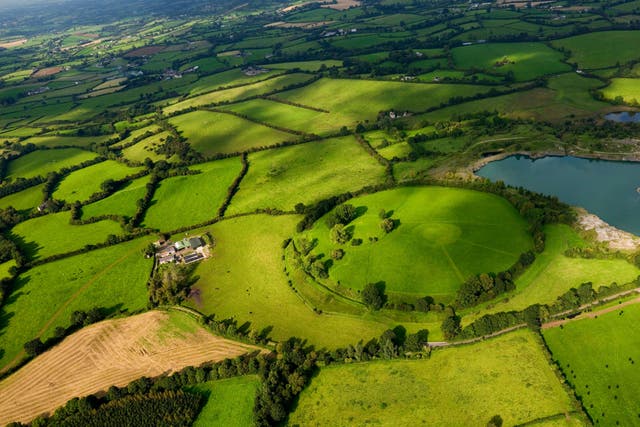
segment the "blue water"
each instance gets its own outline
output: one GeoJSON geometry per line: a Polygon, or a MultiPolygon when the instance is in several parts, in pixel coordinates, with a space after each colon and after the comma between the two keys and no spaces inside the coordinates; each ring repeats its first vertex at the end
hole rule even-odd
{"type": "Polygon", "coordinates": [[[535,160],[525,156],[512,156],[501,160],[489,163],[478,171],[477,175],[496,181],[501,180],[512,186],[519,186],[544,194],[557,196],[561,200],[571,205],[580,206],[597,215],[610,224],[640,236],[640,194],[637,190],[640,186],[640,163],[622,162],[584,159],[572,157],[546,157],[535,160]]]}
{"type": "Polygon", "coordinates": [[[640,122],[640,113],[632,112],[618,112],[616,113],[610,113],[605,115],[605,119],[612,121],[619,122],[640,122]]]}

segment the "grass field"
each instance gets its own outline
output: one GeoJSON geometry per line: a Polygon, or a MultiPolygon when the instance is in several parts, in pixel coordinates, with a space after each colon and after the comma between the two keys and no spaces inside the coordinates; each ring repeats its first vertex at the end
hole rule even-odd
{"type": "Polygon", "coordinates": [[[260,384],[258,377],[254,376],[243,376],[204,383],[188,388],[189,391],[203,394],[208,398],[193,426],[197,427],[222,426],[229,427],[253,427],[253,409],[256,392],[260,384]]]}
{"type": "Polygon", "coordinates": [[[305,87],[281,93],[277,97],[298,103],[324,109],[342,116],[350,123],[366,120],[374,120],[379,112],[384,110],[413,111],[422,111],[428,108],[437,106],[455,96],[471,96],[475,94],[488,92],[490,87],[468,85],[426,84],[374,81],[370,80],[345,80],[324,78],[305,87]]]}
{"type": "Polygon", "coordinates": [[[626,103],[637,104],[640,100],[640,79],[632,78],[615,78],[611,80],[611,84],[602,90],[602,92],[605,98],[610,100],[614,100],[618,97],[621,97],[626,103]]]}
{"type": "Polygon", "coordinates": [[[105,242],[109,234],[118,235],[122,234],[122,230],[119,224],[110,220],[105,220],[90,224],[82,225],[69,225],[70,215],[68,211],[58,213],[37,217],[18,224],[11,231],[12,236],[16,238],[27,255],[34,258],[45,258],[52,255],[65,253],[80,249],[87,245],[105,242]]]}
{"type": "Polygon", "coordinates": [[[621,65],[630,61],[640,59],[640,53],[637,48],[640,41],[640,32],[636,31],[608,31],[606,32],[597,32],[580,35],[552,42],[553,46],[565,48],[571,52],[571,56],[569,61],[577,63],[580,68],[591,69],[604,68],[614,66],[618,61],[621,65]]]}
{"type": "Polygon", "coordinates": [[[65,136],[52,135],[50,136],[46,135],[44,136],[38,136],[27,139],[23,143],[25,144],[32,143],[38,146],[49,147],[71,146],[83,148],[86,148],[93,144],[98,144],[106,141],[112,138],[114,135],[108,135],[89,137],[65,136]]]}
{"type": "Polygon", "coordinates": [[[249,155],[249,171],[241,183],[239,191],[234,197],[229,208],[229,213],[251,212],[258,208],[276,208],[291,211],[298,202],[308,204],[335,194],[357,190],[365,186],[384,181],[384,168],[371,157],[360,147],[352,136],[348,136],[255,153],[249,155]]]}
{"type": "MultiPolygon", "coordinates": [[[[82,396],[105,390],[112,385],[123,387],[142,376],[152,377],[177,371],[187,366],[196,366],[206,362],[234,358],[256,348],[251,346],[215,336],[200,327],[196,320],[183,313],[153,311],[122,319],[105,321],[85,328],[69,337],[56,347],[40,356],[19,371],[0,383],[0,423],[4,424],[12,420],[29,421],[41,413],[51,411],[73,397],[82,396]]],[[[215,385],[211,391],[215,393],[215,385]]]]}
{"type": "Polygon", "coordinates": [[[311,72],[318,71],[323,65],[328,68],[335,67],[340,67],[343,65],[343,61],[335,60],[326,60],[322,61],[304,61],[294,62],[280,63],[270,64],[265,67],[267,68],[281,70],[299,69],[305,71],[309,71],[311,72]]]}
{"type": "MultiPolygon", "coordinates": [[[[282,250],[282,241],[293,235],[299,216],[280,216],[254,215],[222,221],[207,228],[216,241],[211,260],[199,263],[194,275],[200,278],[194,286],[195,295],[188,304],[206,314],[215,313],[217,319],[233,317],[241,324],[250,321],[250,329],[260,331],[271,326],[270,336],[277,340],[295,336],[307,338],[310,344],[332,348],[379,336],[384,330],[395,327],[399,322],[395,322],[381,315],[366,313],[362,315],[344,315],[336,313],[317,314],[301,300],[287,284],[287,277],[283,271],[282,250]]],[[[410,332],[423,328],[438,329],[438,324],[402,323],[410,332]]]]}
{"type": "MultiPolygon", "coordinates": [[[[143,162],[146,158],[150,158],[153,162],[161,160],[170,161],[173,159],[167,159],[165,155],[161,154],[157,154],[154,150],[162,144],[171,133],[169,131],[165,131],[153,135],[140,141],[133,145],[122,150],[122,156],[130,161],[143,162]]],[[[174,158],[178,156],[174,156],[174,158]]]]}
{"type": "Polygon", "coordinates": [[[489,71],[501,73],[513,72],[516,81],[525,81],[549,74],[555,74],[572,70],[569,65],[562,63],[563,55],[559,52],[554,50],[541,43],[489,43],[460,47],[452,50],[453,59],[457,67],[465,69],[474,68],[479,68],[489,71]]]}
{"type": "Polygon", "coordinates": [[[246,151],[251,148],[273,145],[284,141],[297,139],[297,136],[277,130],[228,114],[205,111],[196,111],[175,117],[169,120],[187,140],[195,150],[205,155],[210,155],[218,153],[229,153],[246,151]]]}
{"type": "MultiPolygon", "coordinates": [[[[506,302],[500,301],[494,304],[488,312],[496,312],[514,310],[521,310],[535,303],[550,304],[554,302],[556,298],[571,288],[586,282],[592,282],[595,289],[602,285],[609,285],[613,282],[620,284],[627,283],[637,278],[640,274],[640,269],[621,259],[612,260],[572,258],[567,257],[563,254],[568,248],[585,246],[585,242],[578,236],[576,232],[566,225],[550,225],[545,228],[546,244],[544,252],[538,255],[536,260],[516,281],[516,290],[509,294],[506,302]]],[[[487,311],[483,310],[479,313],[484,315],[487,311]]]]}
{"type": "Polygon", "coordinates": [[[16,266],[16,264],[14,260],[10,260],[0,264],[0,280],[11,276],[9,272],[9,271],[12,267],[16,266]]]}
{"type": "Polygon", "coordinates": [[[146,184],[150,181],[150,176],[145,176],[131,181],[118,191],[110,196],[88,205],[82,206],[82,218],[85,219],[105,215],[109,215],[113,214],[128,217],[132,217],[135,213],[137,209],[137,201],[144,198],[146,191],[146,184]]]}
{"type": "Polygon", "coordinates": [[[303,234],[310,240],[317,239],[318,244],[313,253],[328,255],[333,249],[342,248],[345,253],[344,258],[334,262],[329,270],[330,278],[341,285],[360,290],[368,283],[385,282],[386,292],[413,295],[419,297],[427,295],[444,302],[451,301],[461,283],[473,274],[504,271],[516,262],[520,254],[532,248],[532,241],[527,232],[527,223],[507,201],[496,196],[473,191],[440,187],[405,187],[352,199],[348,202],[364,213],[349,224],[353,237],[364,240],[361,246],[339,245],[331,243],[329,229],[324,218],[320,219],[311,231],[303,234]],[[392,218],[399,221],[399,225],[387,235],[380,227],[379,211],[392,212],[392,218]],[[370,243],[370,237],[378,238],[378,242],[370,243]]]}
{"type": "Polygon", "coordinates": [[[640,333],[637,326],[640,321],[640,305],[633,305],[601,315],[596,318],[583,319],[568,323],[563,326],[544,330],[543,335],[556,360],[569,381],[575,388],[577,395],[581,397],[584,406],[596,425],[637,425],[640,415],[637,403],[637,397],[640,392],[640,374],[634,363],[640,359],[640,333]]]}
{"type": "Polygon", "coordinates": [[[157,188],[151,205],[144,218],[144,226],[159,229],[163,231],[173,230],[184,226],[198,224],[214,218],[227,195],[228,188],[241,171],[241,160],[237,157],[194,166],[190,169],[202,171],[200,174],[174,177],[163,180],[157,188]]]}
{"type": "Polygon", "coordinates": [[[302,393],[297,407],[289,419],[289,425],[320,426],[380,425],[385,426],[408,425],[428,425],[485,426],[493,415],[501,415],[505,426],[511,426],[554,415],[575,417],[570,399],[547,361],[540,344],[531,332],[523,330],[473,345],[435,351],[429,360],[408,361],[404,360],[382,361],[358,364],[332,366],[321,369],[320,373],[302,393]]]}
{"type": "Polygon", "coordinates": [[[42,202],[44,197],[42,192],[44,185],[43,184],[31,187],[16,193],[11,194],[0,199],[0,209],[5,209],[10,206],[11,206],[17,210],[29,210],[35,208],[42,202]]]}
{"type": "Polygon", "coordinates": [[[87,200],[93,194],[101,191],[101,184],[108,180],[118,180],[136,174],[144,168],[138,167],[133,168],[121,163],[112,160],[108,160],[103,162],[78,170],[65,177],[59,184],[52,196],[56,199],[70,202],[87,200]]]}
{"type": "Polygon", "coordinates": [[[146,284],[153,262],[142,255],[142,250],[147,245],[148,239],[140,239],[96,251],[49,263],[33,268],[20,276],[15,289],[3,307],[0,317],[0,331],[2,354],[0,358],[0,369],[5,367],[21,354],[24,343],[38,336],[45,339],[51,336],[55,326],[69,326],[71,313],[75,310],[87,310],[96,306],[107,308],[112,311],[125,310],[133,311],[145,309],[147,301],[147,293],[146,284]]]}
{"type": "Polygon", "coordinates": [[[15,178],[20,177],[27,178],[39,176],[45,176],[50,172],[58,171],[63,168],[70,167],[95,158],[98,156],[94,153],[74,148],[65,148],[67,149],[44,150],[35,151],[20,157],[10,162],[7,173],[7,178],[15,178]]]}

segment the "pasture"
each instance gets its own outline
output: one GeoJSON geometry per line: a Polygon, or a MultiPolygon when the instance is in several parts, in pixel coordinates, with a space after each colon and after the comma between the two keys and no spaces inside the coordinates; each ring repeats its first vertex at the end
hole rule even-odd
{"type": "Polygon", "coordinates": [[[251,212],[259,208],[275,208],[283,210],[292,210],[297,203],[309,204],[335,194],[358,190],[367,185],[384,182],[384,168],[365,152],[358,144],[352,136],[347,136],[255,153],[249,155],[249,171],[242,181],[238,192],[234,197],[228,210],[229,214],[251,212]]]}
{"type": "MultiPolygon", "coordinates": [[[[183,313],[177,312],[150,311],[146,313],[126,318],[104,321],[85,328],[65,339],[62,343],[38,357],[12,376],[0,383],[0,425],[13,420],[27,422],[42,413],[52,411],[74,397],[87,395],[108,389],[112,385],[123,387],[142,376],[152,377],[177,371],[185,367],[237,357],[258,348],[215,336],[200,326],[196,320],[183,313]]],[[[224,386],[211,385],[211,392],[225,392],[224,386]]],[[[242,384],[238,380],[236,390],[242,390],[242,384]]]]}
{"type": "Polygon", "coordinates": [[[608,31],[604,32],[595,32],[558,40],[552,42],[552,46],[564,48],[572,53],[569,62],[577,63],[578,67],[586,69],[597,69],[611,67],[618,63],[623,64],[631,61],[640,59],[640,53],[637,48],[640,41],[640,32],[636,31],[608,31]]]}
{"type": "Polygon", "coordinates": [[[611,80],[611,84],[601,90],[602,93],[606,99],[611,100],[621,99],[625,102],[636,106],[640,101],[640,79],[634,78],[615,78],[611,80]]]}
{"type": "Polygon", "coordinates": [[[562,62],[564,56],[559,52],[552,49],[541,43],[488,43],[459,47],[452,50],[453,59],[456,66],[463,69],[480,68],[491,72],[503,74],[512,72],[516,81],[528,81],[544,75],[566,72],[571,70],[570,66],[562,62]]]}
{"type": "Polygon", "coordinates": [[[103,307],[111,313],[140,310],[146,308],[147,298],[146,284],[154,260],[144,258],[142,251],[148,242],[148,238],[133,241],[37,266],[19,276],[15,290],[9,297],[2,309],[0,317],[0,331],[2,354],[0,358],[0,370],[18,361],[22,354],[23,344],[36,337],[49,338],[57,326],[67,327],[70,323],[70,317],[74,310],[88,310],[94,307],[103,307]]]}
{"type": "Polygon", "coordinates": [[[39,176],[46,176],[49,172],[53,172],[91,160],[97,157],[97,154],[75,148],[65,148],[63,149],[40,150],[29,153],[9,162],[9,164],[6,178],[29,178],[39,176]]]}
{"type": "Polygon", "coordinates": [[[640,333],[637,326],[640,321],[640,306],[636,304],[599,315],[595,318],[586,318],[567,323],[562,326],[543,330],[544,337],[556,361],[582,401],[585,408],[596,425],[636,425],[640,416],[637,404],[637,397],[640,392],[640,373],[634,363],[640,360],[640,333]]]}
{"type": "Polygon", "coordinates": [[[12,267],[16,266],[16,264],[14,260],[9,260],[0,264],[0,280],[4,279],[5,278],[11,277],[10,270],[12,267]]]}
{"type": "Polygon", "coordinates": [[[173,160],[176,156],[174,156],[170,159],[167,159],[165,154],[158,154],[155,150],[160,147],[171,133],[168,131],[163,131],[148,137],[122,150],[122,157],[131,161],[143,163],[146,158],[148,158],[155,162],[162,160],[169,161],[173,160]]]}
{"type": "Polygon", "coordinates": [[[190,168],[195,171],[202,171],[198,174],[172,177],[161,181],[155,192],[152,202],[144,217],[143,226],[167,231],[190,225],[194,225],[216,218],[218,210],[227,196],[227,190],[235,178],[239,175],[241,168],[240,158],[235,157],[218,161],[200,164],[190,168]]]}
{"type": "Polygon", "coordinates": [[[105,242],[109,235],[119,235],[123,233],[122,229],[118,223],[110,220],[105,220],[90,224],[82,225],[70,225],[70,213],[66,210],[58,213],[37,217],[20,223],[11,230],[11,235],[30,258],[45,258],[53,255],[71,252],[82,248],[87,245],[105,242]]]}
{"type": "Polygon", "coordinates": [[[40,184],[10,195],[0,198],[0,209],[5,209],[11,206],[15,209],[24,211],[33,209],[42,203],[44,197],[42,191],[45,184],[40,184]]]}
{"type": "Polygon", "coordinates": [[[85,201],[93,194],[101,191],[101,184],[108,180],[119,180],[139,172],[144,168],[138,167],[133,168],[121,163],[111,160],[106,161],[72,172],[61,181],[53,195],[54,199],[63,200],[71,203],[75,201],[85,201]]]}
{"type": "Polygon", "coordinates": [[[206,396],[207,400],[193,426],[198,427],[220,426],[231,427],[253,427],[253,408],[255,395],[260,384],[258,377],[254,376],[244,376],[209,382],[190,387],[188,391],[202,394],[206,396]]]}
{"type": "Polygon", "coordinates": [[[29,138],[22,143],[24,144],[31,143],[37,146],[49,147],[53,148],[60,147],[66,147],[70,146],[82,148],[87,148],[91,145],[103,143],[114,137],[114,135],[107,135],[87,137],[70,136],[60,135],[45,135],[41,136],[36,136],[29,138]]]}
{"type": "Polygon", "coordinates": [[[174,117],[169,122],[175,126],[180,134],[184,136],[194,149],[206,156],[221,153],[229,153],[242,152],[252,148],[270,146],[289,140],[296,140],[298,136],[287,133],[228,114],[206,111],[196,111],[174,117]]]}
{"type": "Polygon", "coordinates": [[[336,244],[331,241],[329,228],[325,220],[330,213],[316,222],[313,229],[302,234],[310,241],[317,240],[313,253],[329,255],[334,249],[343,249],[345,253],[342,259],[334,261],[329,270],[329,276],[334,282],[353,289],[361,290],[369,283],[384,282],[388,293],[420,297],[428,295],[440,302],[451,302],[460,284],[474,274],[505,271],[516,262],[521,254],[531,249],[532,242],[527,230],[527,223],[507,201],[497,196],[474,191],[439,187],[403,187],[356,198],[347,201],[363,213],[347,225],[353,237],[363,241],[362,245],[336,244]],[[388,233],[381,229],[379,213],[382,209],[398,222],[395,229],[388,233]]]}
{"type": "Polygon", "coordinates": [[[82,219],[86,219],[103,215],[119,215],[130,218],[134,215],[137,209],[137,201],[144,198],[146,191],[146,185],[150,179],[149,175],[133,180],[128,183],[122,188],[113,194],[96,202],[86,205],[82,207],[82,219]]]}
{"type": "Polygon", "coordinates": [[[521,330],[477,344],[434,351],[429,360],[395,360],[331,366],[322,369],[300,396],[298,404],[289,419],[289,425],[319,426],[382,425],[486,425],[494,415],[500,415],[507,426],[523,424],[547,417],[580,418],[575,412],[570,399],[547,360],[541,345],[531,331],[521,330]]]}

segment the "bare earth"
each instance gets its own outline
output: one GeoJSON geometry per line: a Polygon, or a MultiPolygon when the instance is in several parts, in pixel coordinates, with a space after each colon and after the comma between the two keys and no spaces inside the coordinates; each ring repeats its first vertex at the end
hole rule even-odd
{"type": "Polygon", "coordinates": [[[0,42],[0,48],[10,48],[20,46],[27,42],[28,41],[26,38],[22,39],[12,41],[4,42],[0,42]]]}
{"type": "Polygon", "coordinates": [[[55,67],[50,67],[37,70],[31,77],[34,78],[38,78],[45,77],[56,74],[64,70],[64,68],[59,66],[53,66],[55,67]]]}
{"type": "Polygon", "coordinates": [[[153,311],[123,319],[104,321],[83,329],[67,338],[59,345],[46,352],[0,383],[0,426],[13,421],[27,422],[41,414],[51,412],[74,397],[79,397],[105,390],[112,385],[123,386],[142,376],[152,377],[179,370],[187,366],[196,366],[209,361],[218,361],[228,358],[233,358],[260,348],[218,337],[199,327],[194,330],[186,331],[171,323],[169,312],[153,311]]]}
{"type": "Polygon", "coordinates": [[[578,223],[582,229],[588,231],[595,230],[597,240],[601,242],[606,242],[612,250],[635,250],[640,248],[640,238],[630,233],[618,229],[605,222],[597,216],[589,213],[583,209],[578,209],[578,223]]]}

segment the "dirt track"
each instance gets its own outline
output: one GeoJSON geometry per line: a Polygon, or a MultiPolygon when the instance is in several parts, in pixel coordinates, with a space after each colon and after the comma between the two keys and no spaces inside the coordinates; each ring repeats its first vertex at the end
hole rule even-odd
{"type": "Polygon", "coordinates": [[[52,411],[73,397],[83,396],[107,389],[110,385],[123,386],[142,376],[152,377],[209,361],[217,361],[238,356],[258,348],[212,335],[202,328],[192,332],[186,332],[170,323],[168,312],[153,311],[127,318],[101,322],[83,329],[64,340],[61,344],[40,356],[11,376],[0,383],[0,426],[12,421],[27,422],[40,414],[52,411]]]}

